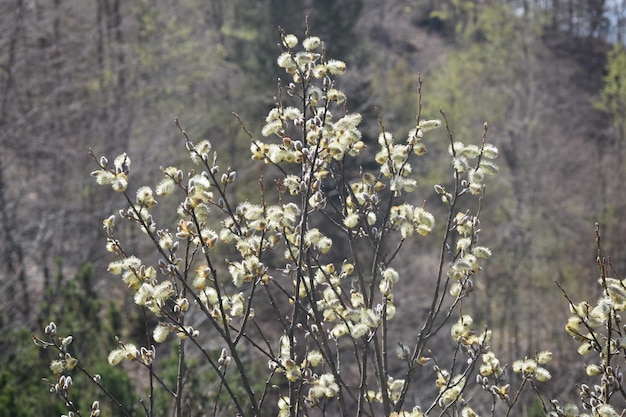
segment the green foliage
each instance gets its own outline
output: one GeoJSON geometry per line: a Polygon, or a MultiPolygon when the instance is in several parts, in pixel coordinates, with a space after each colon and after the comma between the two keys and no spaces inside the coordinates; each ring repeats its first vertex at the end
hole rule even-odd
{"type": "Polygon", "coordinates": [[[619,133],[619,140],[622,141],[626,140],[626,52],[623,45],[616,43],[608,55],[608,59],[606,67],[606,74],[604,78],[604,86],[596,103],[597,108],[601,109],[609,114],[613,122],[613,125],[619,133]]]}
{"type": "Polygon", "coordinates": [[[27,329],[10,329],[3,336],[0,346],[4,355],[0,363],[0,417],[26,417],[36,415],[61,415],[65,407],[55,399],[47,390],[45,385],[42,381],[42,377],[47,374],[48,360],[38,350],[34,349],[31,335],[27,329]]]}
{"type": "MultiPolygon", "coordinates": [[[[136,399],[131,380],[125,370],[109,367],[105,360],[111,339],[109,326],[103,322],[101,302],[91,283],[91,265],[86,265],[71,279],[66,279],[61,273],[61,265],[59,261],[59,271],[54,282],[46,288],[45,300],[41,307],[39,322],[43,323],[44,319],[53,318],[64,326],[72,328],[75,340],[68,352],[71,356],[79,359],[81,365],[89,367],[93,374],[99,374],[103,385],[109,387],[111,393],[128,409],[132,409],[136,399]]],[[[0,415],[5,416],[60,415],[66,408],[46,388],[46,383],[41,380],[46,377],[54,382],[55,377],[50,377],[50,360],[60,358],[53,349],[42,351],[34,348],[32,334],[26,329],[10,330],[1,347],[6,359],[0,363],[0,415]]],[[[79,409],[89,409],[94,401],[102,398],[101,390],[76,369],[73,373],[73,388],[77,395],[71,399],[79,409]]],[[[102,412],[114,412],[115,408],[103,403],[102,412]]]]}
{"type": "Polygon", "coordinates": [[[442,23],[443,32],[450,36],[455,36],[454,35],[464,31],[467,24],[471,22],[475,14],[477,3],[475,0],[451,0],[438,2],[437,8],[430,12],[429,19],[438,21],[442,23]]]}
{"type": "MultiPolygon", "coordinates": [[[[498,266],[486,270],[487,280],[483,281],[485,293],[476,295],[476,317],[488,317],[502,336],[494,340],[494,345],[509,353],[506,360],[510,360],[526,351],[540,349],[536,333],[522,337],[523,332],[530,331],[538,311],[545,315],[558,314],[549,300],[559,295],[553,290],[555,271],[577,283],[576,274],[566,272],[590,248],[582,233],[573,232],[588,229],[588,222],[598,219],[601,209],[596,188],[585,192],[581,190],[586,179],[598,180],[597,167],[587,159],[596,145],[591,139],[576,143],[577,130],[569,125],[564,130],[554,121],[580,110],[580,104],[566,104],[555,86],[574,78],[569,65],[554,67],[547,62],[552,55],[543,32],[545,18],[541,10],[534,10],[532,19],[527,15],[516,14],[511,7],[500,2],[489,2],[472,9],[472,15],[455,34],[455,41],[431,75],[426,73],[424,108],[428,113],[443,107],[456,137],[462,138],[475,137],[480,122],[487,121],[500,151],[502,172],[489,187],[489,191],[499,198],[485,200],[483,208],[483,223],[485,232],[499,248],[506,248],[498,259],[498,266]],[[573,148],[587,156],[578,160],[573,148]],[[583,194],[580,203],[575,197],[583,194]]],[[[441,162],[429,172],[443,176],[441,162]]],[[[590,290],[583,284],[579,294],[590,290]]],[[[565,342],[554,340],[555,346],[565,342]]]]}
{"type": "Polygon", "coordinates": [[[445,107],[456,134],[462,137],[469,135],[479,121],[488,120],[492,126],[504,125],[507,118],[517,99],[514,90],[523,77],[519,77],[525,70],[532,57],[527,54],[530,38],[524,34],[532,30],[525,21],[516,18],[508,7],[496,5],[482,7],[480,12],[457,32],[459,47],[449,53],[442,69],[437,71],[429,80],[426,109],[430,110],[445,107]]]}
{"type": "MultiPolygon", "coordinates": [[[[41,308],[43,317],[58,322],[63,325],[71,325],[75,328],[76,332],[87,339],[93,339],[102,333],[102,321],[99,315],[102,308],[100,300],[93,288],[91,280],[92,272],[91,265],[85,265],[79,270],[73,279],[67,280],[62,274],[62,265],[60,260],[57,265],[58,269],[55,279],[45,290],[44,301],[41,308]],[[64,301],[71,300],[71,302],[64,301]]],[[[90,349],[81,346],[82,353],[87,353],[90,349]]]]}

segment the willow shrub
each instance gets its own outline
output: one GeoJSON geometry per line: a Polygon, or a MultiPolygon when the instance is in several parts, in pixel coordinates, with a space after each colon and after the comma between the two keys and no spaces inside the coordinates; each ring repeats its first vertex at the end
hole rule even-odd
{"type": "MultiPolygon", "coordinates": [[[[111,187],[120,194],[126,206],[103,221],[107,250],[115,257],[108,270],[125,282],[134,302],[151,318],[147,340],[118,340],[107,358],[112,366],[128,361],[140,365],[134,375],[142,398],[140,414],[154,415],[342,416],[509,415],[519,403],[523,389],[533,387],[546,414],[579,415],[577,406],[544,401],[537,387],[551,376],[546,366],[552,354],[537,352],[506,367],[489,347],[491,331],[477,325],[462,306],[474,288],[473,282],[492,252],[479,238],[480,210],[488,177],[497,173],[497,148],[488,142],[486,123],[480,144],[455,141],[442,111],[442,121],[424,119],[421,113],[421,85],[415,126],[406,137],[398,138],[385,129],[381,119],[377,148],[354,170],[365,147],[360,130],[361,115],[348,112],[345,94],[336,87],[335,79],[346,71],[345,62],[325,57],[324,43],[313,35],[301,40],[291,34],[281,33],[282,52],[276,61],[290,80],[281,84],[260,136],[250,134],[250,159],[272,171],[273,182],[260,178],[256,201],[238,201],[234,188],[238,171],[221,167],[209,140],[194,141],[179,125],[193,170],[168,165],[156,186],[131,186],[132,157],[124,152],[111,161],[91,153],[98,168],[91,174],[99,184],[111,187]],[[399,335],[391,322],[412,313],[396,307],[394,288],[403,277],[395,266],[401,246],[430,234],[437,234],[437,267],[432,272],[429,309],[421,323],[399,335]],[[419,191],[411,170],[426,154],[430,130],[447,129],[451,181],[447,184],[420,184],[419,191]],[[124,221],[141,231],[154,250],[143,258],[133,254],[117,230],[124,221]],[[175,378],[162,378],[156,352],[163,351],[175,356],[175,378]],[[163,216],[163,224],[152,216],[158,199],[177,199],[176,213],[163,216]],[[203,388],[187,381],[189,360],[212,376],[203,388]],[[438,201],[446,214],[437,218],[426,204],[411,201],[438,201]],[[432,345],[436,335],[449,333],[449,350],[432,345]],[[209,393],[201,404],[190,404],[190,391],[209,393]],[[432,391],[417,385],[424,377],[432,380],[432,391]],[[176,349],[156,348],[168,340],[175,341],[176,349]],[[172,406],[167,410],[157,409],[164,396],[172,406]],[[411,332],[411,344],[401,342],[411,332]]],[[[610,403],[613,394],[623,395],[621,373],[610,361],[623,354],[625,343],[617,314],[626,307],[626,286],[618,279],[608,278],[602,267],[604,296],[596,306],[571,303],[573,316],[566,328],[580,344],[580,354],[599,352],[598,363],[588,365],[588,373],[600,378],[597,387],[580,386],[584,409],[594,415],[617,415],[610,403]]],[[[64,399],[70,415],[101,415],[100,401],[111,401],[115,415],[135,415],[115,399],[100,376],[89,372],[71,353],[72,336],[61,335],[53,322],[34,343],[59,353],[49,366],[54,376],[47,380],[51,391],[64,399]],[[78,410],[72,389],[72,372],[82,372],[103,389],[103,397],[94,401],[91,410],[78,410]]]]}

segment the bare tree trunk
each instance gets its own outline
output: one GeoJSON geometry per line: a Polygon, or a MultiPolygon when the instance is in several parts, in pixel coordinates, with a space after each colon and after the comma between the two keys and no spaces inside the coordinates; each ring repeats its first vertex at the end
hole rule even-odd
{"type": "Polygon", "coordinates": [[[0,101],[0,126],[4,126],[7,122],[6,118],[7,116],[7,108],[9,100],[9,96],[8,92],[13,88],[13,72],[15,67],[17,42],[22,28],[22,23],[24,11],[24,7],[23,0],[17,0],[17,12],[15,18],[15,27],[8,46],[8,59],[7,64],[2,67],[4,67],[5,77],[2,97],[0,101]]]}
{"type": "MultiPolygon", "coordinates": [[[[3,161],[0,157],[0,229],[3,235],[0,252],[0,289],[7,288],[0,292],[7,297],[0,304],[5,307],[3,312],[12,324],[28,321],[29,309],[30,302],[25,273],[23,249],[20,243],[15,237],[14,207],[10,206],[6,196],[7,191],[3,161]]],[[[23,31],[23,22],[25,7],[23,0],[17,0],[16,7],[14,28],[7,46],[8,50],[6,64],[2,66],[4,77],[0,102],[0,131],[6,132],[9,125],[9,109],[11,94],[14,89],[14,71],[16,70],[18,41],[23,31]]],[[[0,148],[6,148],[7,144],[3,140],[0,144],[0,148]]],[[[7,137],[6,133],[3,138],[7,137]]]]}
{"type": "Polygon", "coordinates": [[[4,245],[0,254],[0,264],[4,266],[3,276],[0,279],[0,284],[2,287],[6,286],[6,291],[0,291],[8,298],[1,301],[1,305],[5,306],[3,313],[13,325],[18,324],[25,324],[29,322],[30,304],[29,294],[24,265],[24,259],[23,250],[20,244],[15,238],[14,220],[11,211],[11,207],[8,206],[6,196],[6,189],[4,179],[4,171],[1,158],[0,161],[0,225],[2,232],[4,245]]]}

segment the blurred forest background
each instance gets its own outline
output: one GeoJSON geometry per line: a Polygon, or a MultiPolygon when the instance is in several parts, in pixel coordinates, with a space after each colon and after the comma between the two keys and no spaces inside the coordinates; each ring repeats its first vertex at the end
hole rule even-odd
{"type": "MultiPolygon", "coordinates": [[[[38,406],[56,407],[41,380],[47,366],[32,345],[29,334],[53,319],[85,343],[76,347],[119,381],[120,393],[128,395],[126,375],[102,365],[115,335],[139,332],[127,318],[138,314],[131,305],[114,299],[122,286],[105,271],[109,259],[100,222],[122,202],[117,196],[97,188],[89,173],[95,168],[87,156],[88,147],[111,158],[126,150],[133,160],[133,185],[157,182],[159,167],[180,163],[185,156],[182,139],[173,122],[176,116],[194,140],[209,139],[220,154],[221,164],[237,168],[241,198],[256,193],[255,182],[263,168],[250,165],[249,141],[231,112],[236,112],[252,132],[258,134],[277,88],[278,25],[302,37],[307,14],[312,31],[328,43],[327,55],[348,62],[348,73],[340,81],[351,111],[363,112],[365,142],[375,144],[379,129],[374,108],[379,106],[386,128],[402,138],[415,123],[417,73],[424,79],[424,118],[439,118],[439,108],[444,108],[456,137],[479,144],[483,122],[489,122],[489,139],[499,147],[501,173],[488,189],[482,216],[482,240],[495,254],[478,280],[471,307],[473,316],[494,329],[494,349],[509,359],[548,349],[555,351],[549,395],[572,397],[574,380],[584,373],[571,341],[563,330],[569,306],[554,281],[564,286],[574,300],[597,298],[594,223],[601,223],[606,251],[612,256],[618,271],[626,272],[626,173],[625,169],[626,97],[626,61],[612,45],[624,43],[626,32],[626,1],[584,0],[184,0],[162,1],[140,0],[5,0],[0,3],[0,335],[0,416],[33,415],[38,406]]],[[[436,259],[435,236],[404,256],[403,297],[398,308],[421,304],[420,286],[428,284],[436,259]]],[[[442,131],[427,143],[432,156],[416,171],[421,185],[445,180],[447,139],[442,131]]],[[[436,202],[432,189],[423,189],[424,196],[436,202]]],[[[410,315],[399,325],[413,326],[410,315]]]]}

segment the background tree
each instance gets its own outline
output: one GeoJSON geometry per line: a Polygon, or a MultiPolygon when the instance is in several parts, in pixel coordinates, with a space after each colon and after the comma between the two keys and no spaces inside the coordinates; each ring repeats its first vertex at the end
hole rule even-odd
{"type": "MultiPolygon", "coordinates": [[[[625,191],[624,182],[626,175],[622,162],[626,156],[625,144],[626,138],[626,83],[624,79],[626,68],[626,53],[623,46],[616,43],[607,56],[606,73],[603,79],[603,87],[600,91],[599,96],[595,102],[595,106],[607,114],[611,123],[611,128],[603,130],[607,148],[613,151],[603,154],[603,174],[606,179],[604,202],[604,215],[602,219],[615,233],[615,240],[611,242],[615,248],[623,246],[624,242],[620,218],[625,206],[619,201],[615,201],[611,196],[620,195],[625,191]]],[[[626,266],[626,262],[618,259],[615,264],[620,267],[626,266]]]]}
{"type": "Polygon", "coordinates": [[[500,147],[503,171],[498,182],[489,191],[507,196],[496,204],[485,203],[486,222],[492,229],[502,251],[482,283],[486,294],[499,294],[499,297],[475,298],[478,317],[496,321],[501,336],[494,343],[513,356],[529,349],[537,349],[538,341],[552,340],[556,346],[565,343],[568,339],[556,328],[536,326],[543,316],[560,317],[565,313],[556,308],[552,301],[561,297],[553,281],[571,283],[573,290],[582,294],[591,291],[592,280],[580,281],[580,273],[571,266],[591,251],[589,236],[573,232],[583,230],[589,219],[577,214],[581,210],[597,213],[602,211],[602,192],[592,184],[591,178],[600,179],[595,173],[601,166],[594,153],[600,146],[589,122],[593,120],[593,110],[580,104],[583,99],[573,100],[568,80],[577,80],[581,75],[574,65],[555,64],[547,58],[553,53],[550,44],[545,43],[542,37],[545,21],[539,10],[532,17],[516,16],[509,7],[495,4],[478,7],[454,38],[460,47],[448,53],[443,65],[431,76],[430,96],[425,108],[443,107],[450,115],[450,121],[458,137],[467,137],[478,120],[489,120],[490,129],[498,135],[495,143],[500,147]],[[554,123],[565,115],[581,114],[568,124],[554,123]]]}
{"type": "MultiPolygon", "coordinates": [[[[129,409],[133,408],[137,400],[134,393],[133,383],[127,371],[110,367],[106,361],[108,350],[106,346],[114,343],[114,337],[121,329],[114,319],[118,310],[113,303],[106,310],[101,304],[110,301],[102,299],[93,287],[91,267],[87,265],[82,268],[76,276],[71,279],[64,279],[59,272],[45,290],[45,298],[36,317],[38,326],[45,326],[51,319],[63,326],[71,326],[77,342],[72,348],[72,353],[81,359],[83,365],[100,375],[103,382],[109,386],[113,395],[129,409]]],[[[50,366],[50,356],[41,351],[33,350],[32,334],[25,327],[5,330],[0,347],[5,356],[0,365],[0,416],[4,416],[61,415],[67,408],[48,392],[42,379],[45,375],[42,371],[50,366]]],[[[75,388],[82,393],[77,404],[81,409],[89,409],[94,398],[100,398],[99,390],[82,375],[77,375],[74,379],[75,388]]],[[[115,412],[115,409],[103,404],[102,411],[115,412]]]]}

